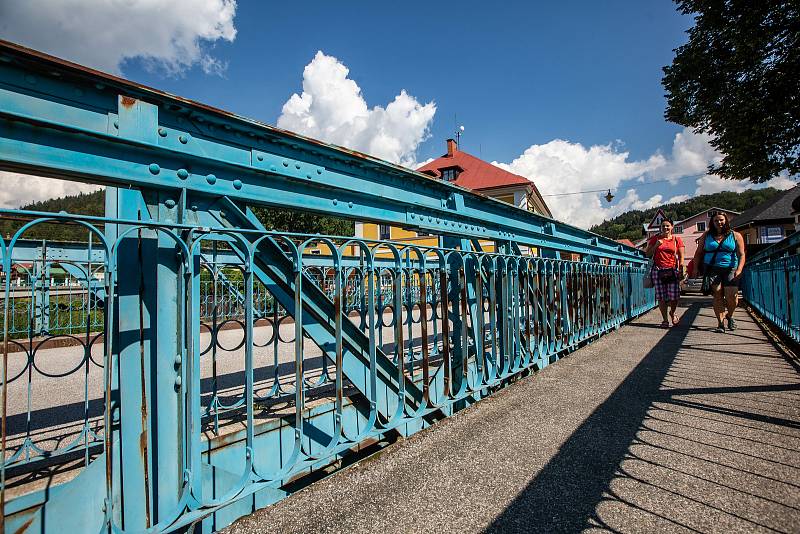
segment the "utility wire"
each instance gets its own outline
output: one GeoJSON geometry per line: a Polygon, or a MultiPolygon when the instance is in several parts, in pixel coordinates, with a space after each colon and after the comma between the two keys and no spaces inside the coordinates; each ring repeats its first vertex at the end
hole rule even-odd
{"type": "MultiPolygon", "coordinates": [[[[668,179],[645,182],[637,187],[628,187],[628,189],[641,187],[652,184],[664,183],[666,182],[673,183],[685,180],[699,178],[708,175],[708,173],[701,173],[703,174],[692,175],[683,177],[673,180],[668,180],[668,179]]],[[[619,186],[614,188],[606,188],[595,190],[591,190],[574,192],[553,194],[542,195],[542,197],[555,197],[577,195],[604,192],[609,191],[612,189],[619,189],[619,186]]],[[[714,176],[713,174],[708,176],[714,176]]]]}

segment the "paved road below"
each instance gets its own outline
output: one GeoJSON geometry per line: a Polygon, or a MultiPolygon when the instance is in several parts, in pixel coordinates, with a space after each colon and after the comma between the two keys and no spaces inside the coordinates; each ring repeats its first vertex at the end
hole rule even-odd
{"type": "Polygon", "coordinates": [[[655,311],[448,420],[390,448],[378,456],[339,473],[230,526],[227,533],[278,532],[568,532],[599,530],[630,532],[800,532],[800,376],[797,363],[785,358],[743,310],[737,311],[740,328],[720,335],[709,330],[715,323],[706,299],[686,299],[680,326],[669,330],[659,329],[655,311]]]}

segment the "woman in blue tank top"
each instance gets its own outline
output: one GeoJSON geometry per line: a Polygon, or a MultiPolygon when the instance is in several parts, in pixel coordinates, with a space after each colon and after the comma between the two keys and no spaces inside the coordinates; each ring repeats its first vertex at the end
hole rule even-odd
{"type": "Polygon", "coordinates": [[[713,297],[713,305],[718,324],[715,332],[725,332],[725,327],[731,331],[736,329],[736,324],[733,315],[738,303],[738,285],[745,262],[744,242],[741,234],[732,230],[727,214],[720,212],[713,217],[708,231],[703,234],[699,240],[694,259],[695,269],[700,270],[703,275],[711,278],[711,289],[713,297]]]}

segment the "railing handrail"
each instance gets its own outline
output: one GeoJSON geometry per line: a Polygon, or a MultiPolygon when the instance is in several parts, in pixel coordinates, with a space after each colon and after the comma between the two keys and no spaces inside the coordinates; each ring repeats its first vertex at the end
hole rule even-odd
{"type": "Polygon", "coordinates": [[[782,240],[763,249],[747,259],[747,263],[757,263],[785,255],[790,249],[800,247],[800,231],[796,231],[782,240]]]}

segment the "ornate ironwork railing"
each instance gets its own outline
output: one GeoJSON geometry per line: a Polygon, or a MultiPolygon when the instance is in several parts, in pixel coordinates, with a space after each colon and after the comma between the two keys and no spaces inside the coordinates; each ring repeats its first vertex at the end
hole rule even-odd
{"type": "Polygon", "coordinates": [[[800,232],[796,232],[783,240],[765,249],[747,260],[743,276],[743,296],[760,314],[775,325],[796,342],[800,342],[800,289],[800,232]]]}
{"type": "Polygon", "coordinates": [[[653,292],[642,287],[647,265],[641,252],[565,224],[529,213],[411,171],[56,60],[7,43],[0,45],[0,168],[106,185],[105,217],[0,210],[23,225],[0,241],[3,286],[2,451],[0,498],[8,531],[153,532],[184,531],[199,523],[209,532],[285,496],[285,483],[387,435],[410,435],[486,396],[518,376],[541,368],[653,306],[653,292]],[[416,229],[438,236],[438,245],[429,247],[340,236],[310,236],[266,231],[249,207],[253,205],[295,209],[416,229]],[[85,232],[85,240],[70,244],[34,241],[37,230],[73,224],[85,232]]]}

